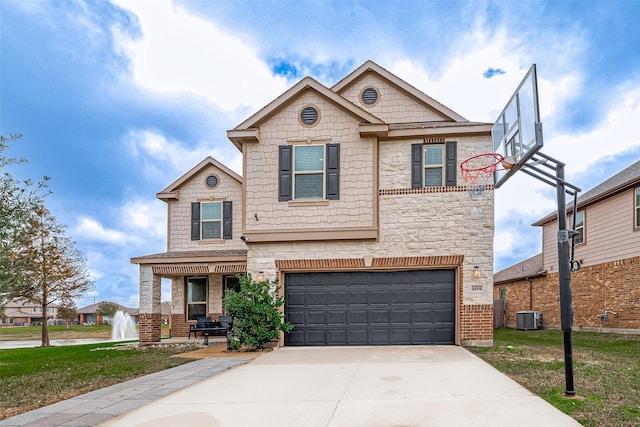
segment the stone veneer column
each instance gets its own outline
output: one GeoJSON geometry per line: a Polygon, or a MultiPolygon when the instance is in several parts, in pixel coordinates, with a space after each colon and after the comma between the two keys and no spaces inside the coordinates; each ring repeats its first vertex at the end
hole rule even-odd
{"type": "Polygon", "coordinates": [[[140,297],[139,320],[139,333],[140,343],[153,343],[161,341],[161,277],[153,274],[152,267],[145,265],[140,265],[140,297]]]}

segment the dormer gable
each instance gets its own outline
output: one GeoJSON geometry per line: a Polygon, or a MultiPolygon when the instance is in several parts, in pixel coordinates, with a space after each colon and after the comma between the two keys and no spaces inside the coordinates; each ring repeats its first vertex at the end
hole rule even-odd
{"type": "Polygon", "coordinates": [[[305,92],[310,90],[315,92],[333,104],[337,106],[363,123],[374,124],[384,124],[383,121],[371,113],[350,102],[335,92],[310,77],[305,77],[273,101],[240,124],[231,130],[227,131],[227,136],[238,149],[242,150],[242,143],[259,142],[260,138],[259,133],[259,126],[287,106],[305,92]]]}
{"type": "MultiPolygon", "coordinates": [[[[157,198],[166,202],[170,200],[178,200],[180,188],[190,181],[206,168],[212,166],[221,173],[236,181],[241,184],[243,183],[242,177],[215,159],[210,156],[208,156],[190,170],[160,192],[156,194],[157,198]]],[[[211,180],[206,184],[213,187],[218,184],[213,181],[220,179],[214,175],[213,176],[205,178],[211,180]]]]}
{"type": "Polygon", "coordinates": [[[468,122],[468,120],[372,61],[367,61],[347,76],[334,85],[331,90],[345,98],[349,101],[369,111],[379,117],[387,123],[416,122],[468,122]],[[394,112],[399,96],[409,100],[416,105],[411,110],[418,112],[423,111],[422,116],[408,117],[405,113],[406,107],[402,112],[402,119],[398,119],[396,115],[387,113],[394,112]]]}

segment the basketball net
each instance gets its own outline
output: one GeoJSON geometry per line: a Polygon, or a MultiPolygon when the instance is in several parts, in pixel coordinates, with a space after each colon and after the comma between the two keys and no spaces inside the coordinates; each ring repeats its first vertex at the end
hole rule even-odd
{"type": "Polygon", "coordinates": [[[507,160],[503,156],[497,153],[486,153],[474,156],[464,161],[460,165],[462,178],[467,186],[468,193],[470,198],[475,200],[480,198],[484,195],[487,183],[493,177],[494,171],[510,169],[514,164],[507,160]]]}

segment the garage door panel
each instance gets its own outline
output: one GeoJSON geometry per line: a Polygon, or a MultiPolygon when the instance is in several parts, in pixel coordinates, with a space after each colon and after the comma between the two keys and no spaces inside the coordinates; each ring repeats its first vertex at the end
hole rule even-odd
{"type": "Polygon", "coordinates": [[[347,310],[331,310],[326,312],[326,316],[327,324],[331,326],[347,326],[347,310]]]}
{"type": "Polygon", "coordinates": [[[305,300],[306,306],[326,306],[326,292],[320,291],[307,291],[305,300]]]}
{"type": "Polygon", "coordinates": [[[307,310],[307,315],[306,324],[310,326],[325,326],[327,322],[326,321],[326,315],[325,311],[311,310],[307,310]]]}
{"type": "Polygon", "coordinates": [[[330,306],[343,305],[347,305],[348,301],[347,296],[347,292],[345,291],[328,291],[327,294],[327,304],[330,306]]]}
{"type": "Polygon", "coordinates": [[[366,289],[354,290],[349,289],[348,294],[348,305],[357,305],[359,304],[364,305],[368,305],[368,292],[366,289]]]}
{"type": "Polygon", "coordinates": [[[391,324],[395,325],[402,324],[411,324],[411,315],[410,310],[399,310],[395,309],[390,311],[389,319],[391,324]]]}
{"type": "Polygon", "coordinates": [[[391,291],[390,300],[391,304],[410,304],[413,300],[412,295],[412,291],[409,289],[392,289],[391,291]]]}
{"type": "Polygon", "coordinates": [[[354,309],[349,311],[349,325],[364,325],[368,324],[369,319],[367,310],[360,309],[358,310],[354,309]]]}
{"type": "Polygon", "coordinates": [[[287,294],[287,305],[290,307],[304,307],[305,301],[305,291],[293,290],[287,294]]]}
{"type": "Polygon", "coordinates": [[[382,345],[389,344],[389,328],[372,328],[368,330],[368,343],[372,345],[382,345]]]}
{"type": "Polygon", "coordinates": [[[385,324],[385,325],[389,324],[389,310],[387,309],[379,310],[381,309],[373,309],[369,311],[370,317],[370,324],[374,325],[377,324],[385,324]]]}
{"type": "Polygon", "coordinates": [[[363,328],[351,328],[347,330],[347,341],[348,345],[367,345],[367,341],[368,337],[367,333],[367,329],[363,328]]]}
{"type": "Polygon", "coordinates": [[[285,344],[290,345],[377,345],[400,344],[450,344],[454,343],[455,319],[455,270],[423,270],[418,271],[384,272],[335,272],[291,273],[285,275],[285,313],[287,320],[294,324],[294,330],[285,336],[285,344]]]}

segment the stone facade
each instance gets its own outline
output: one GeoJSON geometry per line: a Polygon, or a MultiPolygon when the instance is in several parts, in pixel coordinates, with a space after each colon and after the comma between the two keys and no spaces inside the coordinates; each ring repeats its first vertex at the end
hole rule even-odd
{"type": "MultiPolygon", "coordinates": [[[[584,267],[579,271],[572,274],[572,296],[574,308],[574,327],[578,330],[587,330],[634,331],[640,334],[640,288],[637,281],[640,276],[640,256],[616,261],[584,267]],[[603,320],[597,316],[607,312],[609,320],[603,320]]],[[[531,282],[524,280],[499,285],[494,287],[494,298],[500,298],[500,288],[506,289],[507,309],[507,326],[515,328],[516,312],[523,310],[533,310],[542,311],[544,327],[560,328],[559,284],[557,272],[545,276],[532,279],[531,282]]]]}

